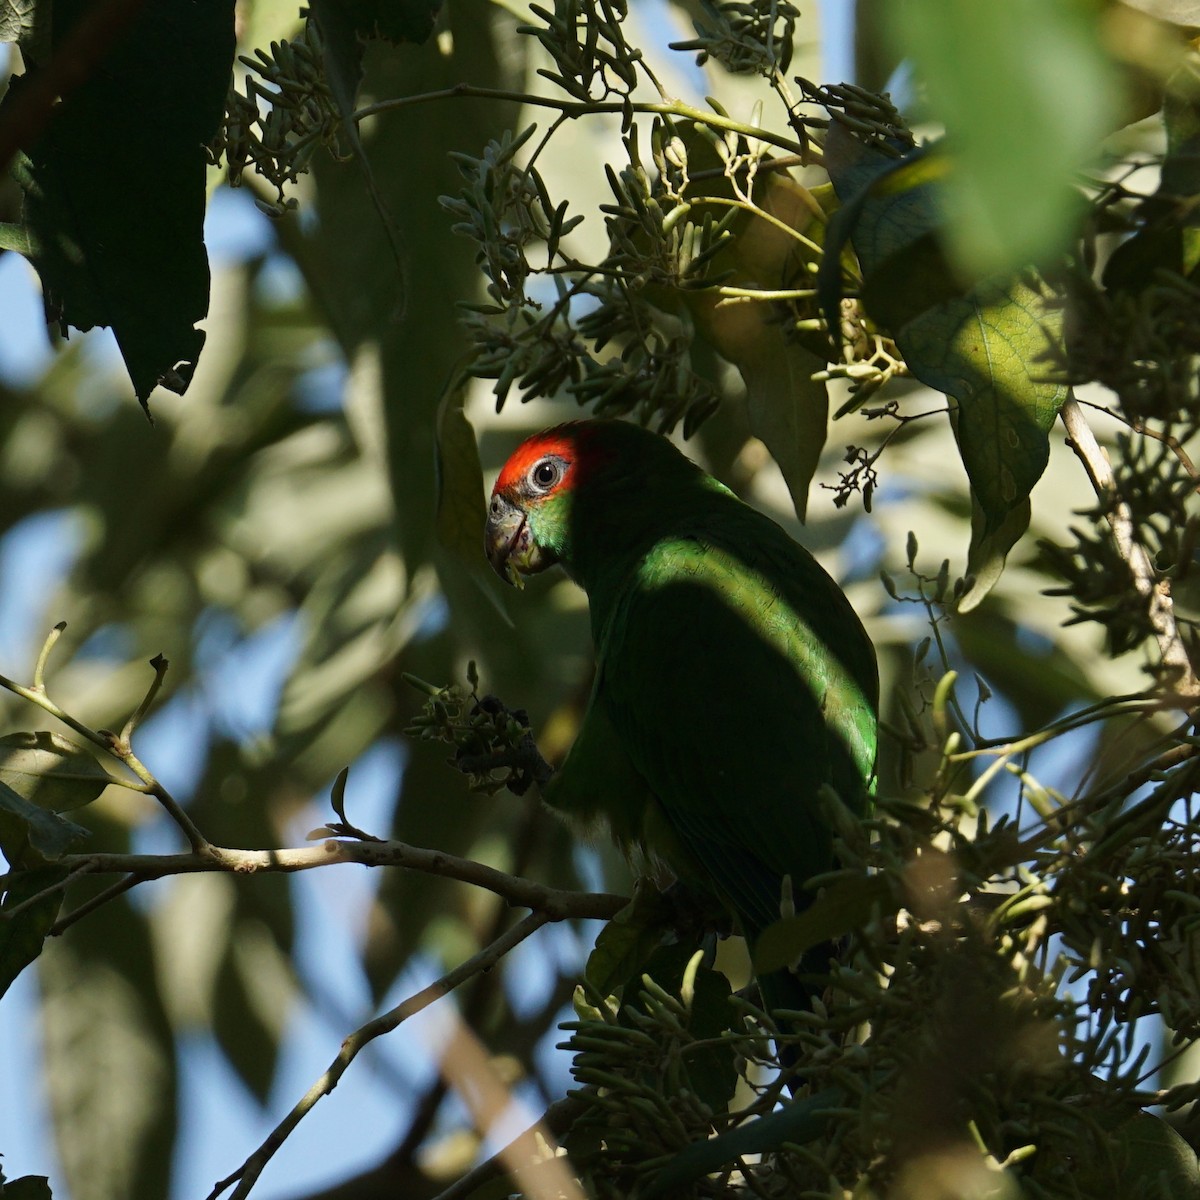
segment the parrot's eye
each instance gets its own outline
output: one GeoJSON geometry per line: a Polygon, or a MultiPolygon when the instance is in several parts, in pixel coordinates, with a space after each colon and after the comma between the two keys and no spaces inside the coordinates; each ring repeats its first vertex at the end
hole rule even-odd
{"type": "Polygon", "coordinates": [[[529,482],[534,489],[540,492],[547,492],[560,481],[563,471],[561,463],[551,457],[539,461],[531,469],[528,476],[529,482]]]}

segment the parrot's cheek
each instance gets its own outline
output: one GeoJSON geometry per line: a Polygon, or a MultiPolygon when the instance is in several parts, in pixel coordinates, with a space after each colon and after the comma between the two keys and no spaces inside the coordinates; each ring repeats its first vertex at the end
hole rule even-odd
{"type": "Polygon", "coordinates": [[[539,572],[552,565],[555,559],[545,553],[535,540],[524,514],[519,509],[507,508],[500,517],[489,519],[487,529],[487,554],[493,569],[507,582],[518,587],[523,586],[522,576],[539,572]]]}

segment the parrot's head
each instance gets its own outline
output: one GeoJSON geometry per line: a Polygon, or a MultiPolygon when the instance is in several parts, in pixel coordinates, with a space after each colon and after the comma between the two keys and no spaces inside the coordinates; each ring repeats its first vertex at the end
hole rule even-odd
{"type": "Polygon", "coordinates": [[[573,421],[535,434],[519,445],[504,465],[491,494],[486,526],[486,551],[493,568],[508,582],[521,587],[521,578],[560,563],[588,592],[598,573],[636,551],[655,531],[660,515],[669,504],[688,504],[691,487],[706,476],[665,438],[625,421],[610,418],[573,421]]]}
{"type": "Polygon", "coordinates": [[[523,575],[538,573],[568,557],[572,508],[576,488],[610,457],[604,450],[594,422],[579,421],[559,426],[533,435],[520,444],[505,463],[494,486],[488,510],[485,545],[489,562],[503,579],[520,587],[523,575]]]}

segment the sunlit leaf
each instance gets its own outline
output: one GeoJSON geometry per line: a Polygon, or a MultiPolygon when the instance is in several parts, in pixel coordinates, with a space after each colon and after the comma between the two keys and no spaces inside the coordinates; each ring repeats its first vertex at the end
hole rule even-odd
{"type": "MultiPolygon", "coordinates": [[[[1049,455],[1048,433],[1066,396],[1066,386],[1053,378],[1050,349],[1062,336],[1062,303],[1033,271],[982,279],[965,289],[955,281],[942,257],[937,236],[940,220],[937,194],[921,169],[929,154],[898,162],[859,141],[835,120],[825,148],[832,179],[847,202],[831,228],[830,238],[851,238],[862,268],[864,300],[869,313],[886,323],[914,376],[956,401],[954,428],[980,517],[973,527],[968,559],[976,584],[959,602],[965,612],[979,602],[999,576],[1006,555],[1028,526],[1028,495],[1044,471],[1049,455]]],[[[833,316],[836,296],[836,265],[829,255],[822,285],[827,316],[833,316]]]]}
{"type": "Polygon", "coordinates": [[[48,731],[23,731],[0,737],[0,780],[20,795],[47,810],[60,813],[82,807],[97,798],[113,778],[87,750],[63,735],[48,731]]]}

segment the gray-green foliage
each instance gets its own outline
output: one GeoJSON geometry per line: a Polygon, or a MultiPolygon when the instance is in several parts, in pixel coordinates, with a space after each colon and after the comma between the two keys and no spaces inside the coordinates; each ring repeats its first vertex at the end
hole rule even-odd
{"type": "MultiPolygon", "coordinates": [[[[241,79],[213,149],[277,216],[277,252],[216,273],[205,351],[183,402],[155,401],[153,429],[84,348],[68,344],[38,384],[0,396],[0,523],[65,510],[79,549],[44,618],[68,621],[44,674],[51,695],[90,729],[120,730],[150,685],[152,655],[171,660],[156,706],[209,705],[213,628],[237,640],[290,620],[298,645],[268,730],[248,739],[231,722],[213,724],[187,812],[212,843],[256,848],[290,844],[298,806],[360,755],[417,727],[461,739],[522,741],[524,727],[458,691],[429,715],[403,676],[460,680],[477,660],[484,690],[521,706],[551,761],[568,746],[589,681],[580,598],[561,580],[503,597],[479,551],[483,482],[525,430],[586,408],[677,429],[730,485],[787,521],[808,512],[803,538],[842,574],[879,647],[888,700],[878,813],[865,827],[848,823],[830,796],[844,857],[817,905],[775,929],[778,962],[831,935],[855,935],[823,1005],[782,1036],[796,1046],[808,1096],[772,1114],[783,1091],[761,1013],[727,986],[748,976],[730,943],[701,963],[688,943],[661,947],[662,907],[642,892],[597,941],[568,1039],[579,1093],[552,1121],[588,1191],[601,1196],[932,1194],[1062,1196],[1195,1194],[1197,962],[1193,728],[1153,691],[1181,680],[1166,658],[1162,598],[1176,623],[1175,666],[1193,649],[1197,328],[1193,58],[1164,26],[1166,163],[1154,192],[1115,163],[1077,206],[1062,203],[1061,155],[1075,163],[1121,100],[1116,83],[1081,116],[1069,81],[1113,79],[1120,55],[1077,30],[1070,4],[1027,5],[983,42],[948,47],[909,24],[931,107],[970,153],[915,152],[904,117],[874,94],[817,78],[809,13],[781,3],[708,4],[670,50],[618,0],[556,0],[518,24],[498,4],[450,3],[428,45],[371,45],[308,25],[250,6],[259,69],[241,79]],[[1095,490],[1054,429],[1069,383],[1082,397],[1111,457],[1113,480],[1095,490]],[[989,56],[1023,65],[1011,112],[983,111],[962,85],[989,56]],[[302,403],[314,370],[345,365],[344,408],[302,403]],[[1046,28],[1070,47],[1070,79],[1041,70],[1028,51],[1046,28]],[[374,114],[353,134],[343,120],[360,68],[374,114]],[[269,281],[282,258],[304,283],[283,301],[269,281]],[[972,243],[980,197],[1005,211],[972,243]],[[1033,275],[1011,249],[1052,249],[1033,275]],[[944,352],[950,328],[982,340],[944,352]],[[1004,152],[978,148],[999,122],[1004,152]]],[[[151,799],[111,788],[42,713],[5,693],[0,842],[8,861],[0,957],[4,983],[38,958],[44,1055],[65,1183],[76,1197],[160,1197],[168,1184],[179,1038],[209,1032],[252,1095],[265,1102],[292,1006],[326,1004],[322,981],[296,968],[294,889],[281,874],[180,876],[109,902],[42,944],[113,879],[67,876],[62,856],[130,852],[155,814],[151,799]]],[[[475,796],[429,742],[411,740],[387,835],[569,889],[581,886],[567,833],[529,801],[475,796]]],[[[464,961],[514,919],[491,893],[444,876],[384,869],[363,921],[362,968],[377,999],[410,968],[464,961]]],[[[555,1098],[539,1052],[585,967],[533,941],[549,982],[530,1005],[517,955],[464,986],[460,1011],[493,1051],[555,1098]]],[[[409,1103],[406,1137],[379,1182],[405,1195],[430,1196],[467,1167],[479,1141],[446,1138],[440,1087],[409,1103]]],[[[353,770],[332,827],[357,837],[353,770]]],[[[22,38],[38,24],[20,4],[0,13],[22,38]]],[[[625,867],[598,849],[611,890],[629,887],[625,867]]],[[[5,676],[41,679],[34,646],[5,676]]],[[[210,1147],[213,1180],[238,1165],[210,1147]]],[[[354,1020],[336,1015],[329,1056],[354,1020]]]]}

